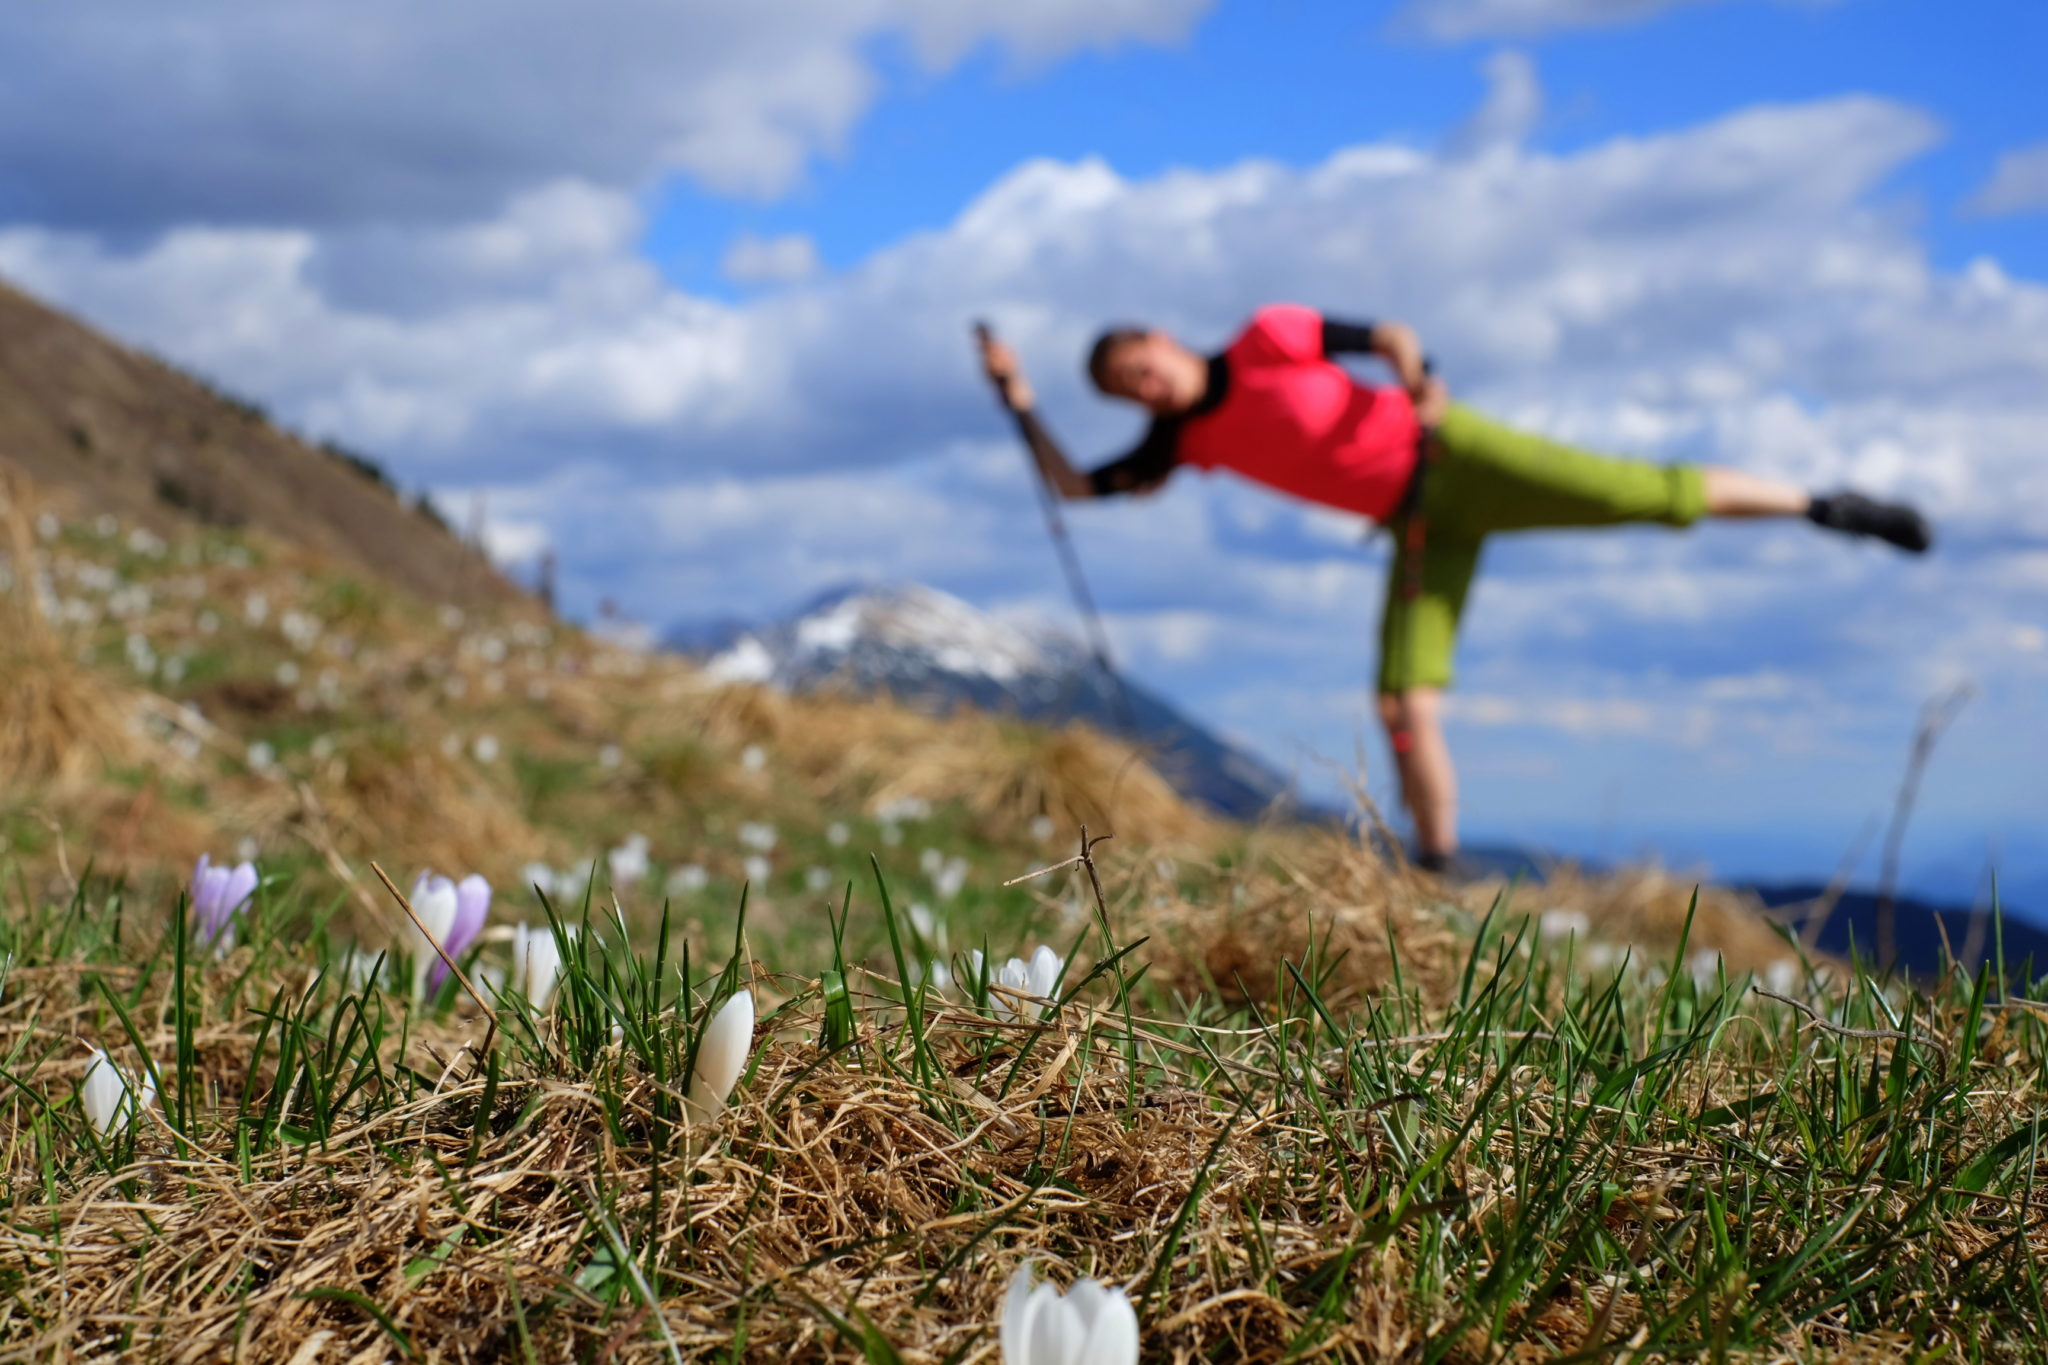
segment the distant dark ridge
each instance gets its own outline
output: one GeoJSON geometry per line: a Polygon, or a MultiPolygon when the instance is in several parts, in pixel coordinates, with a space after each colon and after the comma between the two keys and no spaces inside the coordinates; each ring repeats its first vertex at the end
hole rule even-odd
{"type": "MultiPolygon", "coordinates": [[[[1989,909],[1945,904],[1904,896],[1895,902],[1899,969],[1907,975],[1922,978],[1939,973],[1952,958],[1972,972],[1988,961],[1994,963],[2002,943],[2006,985],[2012,992],[2048,996],[2031,988],[2048,974],[2048,930],[2024,912],[2006,904],[1995,922],[1989,909]]],[[[1868,890],[1845,893],[1822,923],[1814,948],[1826,955],[1870,963],[1875,951],[1878,896],[1868,890]]],[[[1546,867],[1565,861],[1540,849],[1508,844],[1467,846],[1459,855],[1463,872],[1471,876],[1497,876],[1536,885],[1544,880],[1546,867]]],[[[1799,912],[1789,926],[1796,936],[1805,925],[1803,912],[1830,890],[1820,882],[1735,884],[1758,897],[1773,911],[1799,912]]],[[[1569,861],[1587,871],[1613,871],[1611,867],[1583,859],[1569,861]]]]}
{"type": "Polygon", "coordinates": [[[518,595],[480,552],[451,533],[433,507],[403,497],[374,459],[336,445],[316,446],[277,426],[259,405],[114,340],[0,282],[0,464],[23,471],[58,508],[85,515],[104,513],[166,533],[191,524],[253,529],[434,601],[470,605],[504,602],[518,595]]]}
{"type": "MultiPolygon", "coordinates": [[[[1938,905],[1914,898],[1897,899],[1897,943],[1900,969],[1910,975],[1927,976],[1941,971],[1951,955],[1972,973],[1985,962],[1994,962],[1998,945],[2002,942],[2006,981],[2013,991],[2033,994],[2031,986],[2048,971],[2048,932],[2010,907],[2003,907],[1995,923],[1988,909],[1938,905]]],[[[1868,961],[1875,951],[1878,898],[1871,892],[1855,891],[1844,894],[1822,926],[1816,945],[1824,953],[1868,961]]],[[[1820,883],[1772,883],[1747,887],[1774,909],[1808,905],[1819,899],[1828,889],[1820,883]]]]}

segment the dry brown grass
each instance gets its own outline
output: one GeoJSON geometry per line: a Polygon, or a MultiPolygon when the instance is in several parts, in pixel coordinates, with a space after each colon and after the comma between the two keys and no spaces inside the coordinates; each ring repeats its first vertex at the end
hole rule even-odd
{"type": "Polygon", "coordinates": [[[762,746],[775,773],[798,781],[813,808],[874,810],[909,797],[937,805],[957,804],[999,837],[1015,838],[1041,815],[1068,830],[1082,824],[1146,847],[1202,849],[1227,836],[1226,826],[1183,800],[1138,749],[1083,724],[1047,728],[963,709],[939,717],[883,697],[859,697],[829,690],[794,699],[752,684],[705,686],[685,664],[656,660],[632,688],[657,700],[615,701],[607,708],[601,679],[582,682],[574,708],[585,727],[623,736],[642,755],[672,752],[677,744],[695,745],[702,772],[697,788],[729,797],[761,792],[764,780],[740,776],[737,760],[749,746],[762,746]]]}
{"type": "MultiPolygon", "coordinates": [[[[1299,993],[1282,993],[1263,1028],[1213,1032],[1199,1048],[1173,1019],[1127,1021],[1113,1004],[1074,1002],[1044,1024],[1003,1023],[934,999],[915,1058],[902,1011],[880,994],[863,997],[858,1047],[823,1055],[816,980],[758,975],[762,1056],[731,1110],[709,1131],[679,1129],[678,1085],[660,1081],[631,1046],[578,1053],[573,1015],[557,1015],[533,1050],[509,1049],[496,1084],[462,1051],[483,1033],[474,1015],[419,1021],[405,1047],[386,1041],[377,1075],[324,1135],[238,1152],[233,1106],[246,1087],[259,1115],[283,1080],[253,1041],[263,1021],[225,1003],[231,981],[256,969],[252,1000],[311,988],[311,960],[296,948],[260,961],[248,946],[199,981],[194,1073],[204,1102],[184,1137],[153,1113],[130,1156],[102,1170],[69,1151],[55,1180],[35,1153],[65,1150],[17,1086],[0,1114],[13,1198],[51,1201],[0,1231],[16,1270],[0,1318],[9,1358],[212,1360],[858,1360],[864,1323],[910,1362],[992,1362],[1005,1278],[1028,1255],[1062,1278],[1085,1273],[1128,1288],[1141,1310],[1146,1359],[1279,1361],[1319,1318],[1315,1359],[1411,1360],[1448,1341],[1444,1359],[1473,1364],[1623,1346],[1648,1314],[1639,1288],[1576,1278],[1506,1311],[1497,1336],[1458,1320],[1458,1301],[1415,1291],[1434,1250],[1416,1236],[1417,1215],[1391,1213],[1407,1168],[1374,1115],[1427,1104],[1441,1138],[1473,1107],[1509,1103],[1517,1113],[1455,1143],[1443,1186],[1452,1284],[1475,1287],[1537,1169],[1530,1146],[1571,1128],[1577,1103],[1535,1066],[1504,1096],[1490,1089],[1492,1026],[1470,1056],[1424,1060],[1458,1016],[1417,1016],[1440,1028],[1385,1051],[1387,1078],[1444,1092],[1395,1096],[1318,1033],[1299,993]],[[1134,1089],[1125,1039],[1147,1057],[1134,1089]]],[[[1685,1117],[1774,1083],[1786,1061],[1734,1049],[1670,1091],[1669,1112],[1630,1141],[1586,1151],[1622,1188],[1602,1224],[1619,1246],[1682,1247],[1721,1137],[1685,1117]]],[[[35,1084],[55,1102],[83,1072],[72,1036],[105,1035],[111,1020],[85,982],[95,972],[127,991],[134,968],[69,961],[17,970],[0,1011],[0,1046],[45,1057],[35,1084]]],[[[1333,924],[1374,896],[1404,925],[1414,888],[1332,848],[1335,895],[1303,881],[1292,910],[1258,911],[1278,933],[1292,917],[1333,924]]],[[[1826,1319],[1777,1339],[1797,1355],[1899,1360],[1911,1344],[1902,1333],[1840,1334],[1826,1319]]],[[[1913,1250],[1955,1263],[1997,1246],[1998,1206],[1913,1250]]],[[[1977,1099],[1972,1134],[1997,1134],[2019,1117],[2015,1105],[1977,1099]]],[[[1984,1040],[1985,1057],[2037,1050],[2039,1028],[1984,1040]]],[[[1790,1255],[1807,1230],[1773,1206],[1770,1245],[1790,1255]]],[[[164,1021],[145,1026],[147,1046],[168,1069],[175,1033],[164,1021]]],[[[158,982],[136,1017],[164,1020],[169,983],[158,982]]],[[[1432,938],[1402,942],[1403,956],[1453,951],[1432,938]]],[[[1954,1002],[1928,1026],[1956,1036],[1954,1002]]],[[[1112,906],[1111,918],[1135,931],[1148,920],[1112,906]]],[[[681,1046],[671,1012],[653,1023],[681,1046]]],[[[315,1123],[302,1090],[295,1121],[315,1123]]]]}
{"type": "MultiPolygon", "coordinates": [[[[937,1247],[955,1247],[980,1218],[956,1213],[964,1189],[986,1207],[1012,1207],[1010,1241],[1052,1258],[1086,1245],[1093,1272],[1126,1281],[1145,1271],[1133,1233],[1159,1229],[1172,1219],[1228,1120],[1195,1092],[1161,1095],[1127,1122],[1114,1062],[1060,1028],[998,1101],[1009,1053],[970,1049],[968,1033],[949,1040],[942,1058],[954,1085],[1006,1138],[972,1145],[927,1112],[929,1097],[885,1066],[853,1064],[817,1073],[801,1046],[773,1050],[749,1086],[753,1097],[784,1096],[803,1071],[801,1089],[771,1112],[761,1097],[735,1107],[719,1126],[733,1140],[699,1156],[611,1138],[601,1115],[607,1103],[649,1115],[662,1090],[615,1055],[597,1078],[504,1086],[494,1100],[497,1133],[472,1150],[484,1080],[456,1081],[313,1149],[263,1160],[247,1181],[215,1158],[180,1159],[166,1130],[146,1136],[135,1164],[86,1182],[56,1210],[61,1240],[30,1231],[1,1235],[15,1254],[45,1265],[62,1246],[63,1277],[37,1275],[12,1310],[0,1311],[0,1331],[19,1332],[24,1314],[55,1324],[23,1347],[109,1352],[121,1342],[166,1360],[384,1357],[392,1340],[356,1303],[307,1295],[341,1289],[377,1304],[425,1357],[453,1361],[517,1358],[518,1317],[526,1313],[540,1358],[666,1359],[665,1345],[642,1312],[607,1313],[605,1300],[579,1286],[603,1218],[637,1250],[658,1239],[667,1249],[665,1324],[685,1360],[730,1349],[736,1322],[750,1321],[746,1360],[845,1358],[827,1309],[842,1309],[855,1285],[864,1311],[913,1346],[907,1360],[936,1360],[982,1336],[999,1311],[1000,1281],[984,1273],[954,1273],[923,1296],[937,1247]],[[1038,1111],[1055,1092],[1056,1131],[1038,1111]],[[489,1249],[470,1252],[463,1238],[487,1233],[489,1249]],[[419,1275],[419,1259],[439,1255],[439,1265],[419,1275]]],[[[1293,1312],[1258,1295],[1185,1305],[1187,1338],[1240,1341],[1263,1357],[1283,1341],[1293,1312]]],[[[1261,1179],[1256,1122],[1237,1126],[1209,1175],[1222,1192],[1261,1179]]],[[[1322,1237],[1302,1228],[1280,1244],[1288,1260],[1314,1259],[1322,1237]]],[[[235,1080],[232,1056],[210,1058],[224,1085],[235,1080]]]]}
{"type": "MultiPolygon", "coordinates": [[[[358,735],[322,766],[317,801],[339,846],[352,854],[395,859],[399,865],[465,869],[498,865],[510,851],[527,850],[526,857],[547,850],[550,841],[521,814],[502,786],[486,780],[473,765],[449,758],[437,746],[419,744],[401,731],[385,729],[358,735]]],[[[295,819],[309,818],[302,802],[295,802],[295,819]]]]}
{"type": "Polygon", "coordinates": [[[145,750],[134,696],[96,670],[80,664],[63,636],[43,615],[35,589],[34,491],[25,476],[10,475],[0,480],[0,526],[11,583],[0,603],[0,693],[7,700],[0,708],[0,785],[16,789],[47,783],[64,792],[74,790],[109,766],[133,763],[145,750]]]}
{"type": "Polygon", "coordinates": [[[1347,1007],[1390,987],[1397,953],[1404,981],[1431,999],[1440,999],[1465,947],[1431,903],[1432,879],[1379,857],[1372,849],[1334,831],[1267,831],[1213,893],[1217,904],[1199,903],[1178,892],[1170,868],[1141,871],[1128,898],[1133,931],[1148,936],[1154,980],[1186,999],[1210,993],[1229,1001],[1271,1001],[1284,987],[1278,963],[1321,961],[1328,971],[1327,997],[1347,1007]]]}
{"type": "MultiPolygon", "coordinates": [[[[1570,863],[1548,869],[1542,883],[1521,890],[1514,899],[1524,911],[1553,906],[1566,907],[1586,917],[1592,932],[1608,940],[1667,954],[1683,941],[1691,954],[1719,955],[1730,973],[1761,972],[1775,963],[1795,960],[1798,956],[1773,926],[1764,903],[1752,893],[1734,890],[1653,866],[1637,866],[1592,874],[1570,863]]],[[[1458,899],[1469,911],[1482,912],[1506,887],[1498,881],[1482,881],[1462,889],[1458,899]]]]}
{"type": "Polygon", "coordinates": [[[1216,841],[1221,826],[1183,800],[1135,748],[1080,723],[1050,730],[977,714],[950,717],[938,743],[917,746],[904,755],[875,792],[874,801],[913,796],[936,802],[958,801],[984,820],[1014,830],[1043,814],[1065,828],[1085,825],[1138,846],[1159,849],[1206,847],[1216,841]]]}

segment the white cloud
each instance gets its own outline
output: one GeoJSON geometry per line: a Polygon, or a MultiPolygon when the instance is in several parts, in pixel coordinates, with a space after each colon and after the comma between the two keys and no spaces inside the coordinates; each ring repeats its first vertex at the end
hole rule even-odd
{"type": "Polygon", "coordinates": [[[1463,159],[1497,149],[1511,150],[1520,146],[1537,124],[1543,109],[1543,95],[1534,64],[1525,53],[1502,51],[1490,58],[1484,67],[1489,87],[1483,102],[1445,141],[1446,156],[1463,159]]]}
{"type": "Polygon", "coordinates": [[[1969,201],[1968,208],[1973,212],[1986,216],[2048,210],[2048,142],[2006,152],[1999,158],[1991,178],[1969,201]]]}
{"type": "MultiPolygon", "coordinates": [[[[1616,26],[1641,21],[1666,11],[1711,0],[1409,0],[1394,20],[1397,28],[1421,33],[1436,40],[1451,42],[1490,37],[1524,37],[1568,29],[1616,26]]],[[[1791,0],[1798,3],[1825,3],[1829,0],[1791,0]]]]}
{"type": "Polygon", "coordinates": [[[236,0],[107,0],[87,6],[0,6],[0,170],[17,212],[47,223],[139,232],[182,222],[331,225],[473,218],[534,186],[569,177],[627,190],[677,170],[718,192],[761,195],[786,190],[814,156],[836,152],[881,85],[872,50],[886,39],[902,39],[928,71],[944,69],[987,42],[1030,62],[1126,40],[1170,41],[1184,34],[1208,0],[1127,0],[1016,5],[987,0],[677,0],[673,2],[532,0],[271,0],[256,8],[236,0]]]}
{"type": "Polygon", "coordinates": [[[551,549],[552,536],[546,523],[536,519],[510,520],[488,518],[482,526],[482,540],[487,553],[496,564],[516,569],[534,563],[551,549]]]}
{"type": "Polygon", "coordinates": [[[816,274],[820,265],[816,244],[809,236],[795,233],[770,237],[744,233],[735,240],[723,256],[720,269],[728,279],[745,284],[782,284],[799,282],[816,274]]]}
{"type": "Polygon", "coordinates": [[[636,253],[639,213],[625,195],[569,181],[530,194],[496,218],[400,236],[297,230],[182,228],[127,254],[71,232],[0,231],[0,270],[276,406],[310,429],[390,454],[417,477],[464,483],[471,465],[534,473],[569,453],[656,469],[679,458],[734,474],[887,463],[989,430],[991,418],[963,342],[969,317],[991,314],[1021,346],[1056,417],[1087,448],[1122,440],[1138,423],[1078,402],[1077,357],[1101,321],[1148,316],[1209,345],[1263,299],[1300,298],[1339,314],[1407,317],[1418,324],[1455,385],[1512,420],[1589,442],[1916,491],[1945,512],[2020,517],[2044,475],[2026,439],[2048,355],[2048,291],[1987,266],[1944,275],[1898,218],[1865,204],[1867,191],[1934,136],[1928,119],[1896,104],[1855,98],[1738,113],[1678,134],[1613,141],[1564,158],[1503,147],[1485,158],[1437,161],[1400,148],[1353,148],[1300,172],[1258,162],[1129,182],[1098,162],[1025,164],[989,189],[944,230],[913,237],[852,269],[736,306],[676,292],[636,253]]]}

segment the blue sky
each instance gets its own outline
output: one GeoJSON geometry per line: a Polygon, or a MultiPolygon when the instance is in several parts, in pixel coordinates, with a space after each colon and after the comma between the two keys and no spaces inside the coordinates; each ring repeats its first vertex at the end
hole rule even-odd
{"type": "MultiPolygon", "coordinates": [[[[1181,42],[1079,54],[1054,66],[1027,65],[990,50],[937,77],[921,73],[895,42],[876,45],[892,89],[840,154],[822,157],[795,191],[770,203],[716,196],[682,180],[661,189],[645,248],[683,287],[728,291],[717,264],[736,232],[810,234],[827,264],[843,268],[909,232],[940,226],[986,185],[1024,158],[1103,156],[1127,176],[1262,157],[1306,165],[1353,141],[1382,138],[1429,141],[1469,112],[1486,87],[1474,54],[1500,45],[1485,38],[1438,44],[1398,32],[1387,6],[1278,0],[1218,7],[1181,42]]],[[[1807,100],[1856,90],[1882,94],[1932,111],[1947,128],[1943,144],[1901,173],[1893,189],[1922,198],[1927,237],[1938,261],[1954,267],[1983,252],[2030,276],[2048,275],[2048,235],[2037,216],[1982,217],[1961,210],[2005,150],[2048,138],[2048,98],[2040,91],[2040,54],[2048,49],[2048,7],[2007,0],[1959,6],[1920,0],[1840,0],[1832,5],[1738,2],[1681,7],[1648,21],[1540,34],[1514,42],[1540,59],[1552,104],[1531,140],[1562,151],[1620,135],[1682,126],[1746,104],[1807,100]]]]}
{"type": "MultiPolygon", "coordinates": [[[[256,12],[228,0],[0,12],[0,274],[356,447],[458,509],[484,498],[494,548],[512,564],[554,547],[574,611],[610,596],[651,621],[773,613],[849,579],[919,579],[999,610],[1067,612],[1013,443],[971,371],[964,324],[986,313],[1018,341],[1055,426],[1079,452],[1110,452],[1140,424],[1082,391],[1077,354],[1108,318],[1152,318],[1215,345],[1256,305],[1280,297],[1418,325],[1464,397],[1508,420],[1589,444],[1915,498],[1940,520],[1942,552],[1921,564],[1789,526],[1529,538],[1493,547],[1469,621],[1452,721],[1471,833],[1609,857],[1650,851],[1726,874],[1822,875],[1890,797],[1920,704],[1963,679],[1979,690],[1928,777],[1908,878],[1949,897],[1970,895],[1994,860],[2035,904],[2048,906],[2048,342],[2048,100],[2038,92],[2048,7],[2008,0],[1412,0],[1373,6],[1227,0],[765,0],[743,7],[692,0],[279,1],[256,12]]],[[[1365,690],[1383,558],[1356,525],[1227,481],[1186,477],[1145,505],[1078,509],[1073,519],[1124,655],[1147,682],[1328,789],[1363,743],[1374,788],[1386,793],[1365,690]]]]}

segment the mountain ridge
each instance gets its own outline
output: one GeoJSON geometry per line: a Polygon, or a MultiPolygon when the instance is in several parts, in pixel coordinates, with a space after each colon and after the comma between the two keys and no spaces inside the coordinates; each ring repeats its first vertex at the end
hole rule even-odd
{"type": "Polygon", "coordinates": [[[1128,676],[1107,677],[1083,642],[1049,621],[1002,617],[920,584],[856,583],[829,589],[775,620],[739,628],[728,622],[670,628],[664,642],[701,660],[708,676],[721,681],[762,683],[795,693],[840,686],[858,693],[884,693],[931,710],[966,705],[1040,723],[1084,722],[1135,740],[1181,793],[1225,815],[1248,820],[1292,801],[1288,780],[1264,759],[1212,731],[1128,676]]]}

